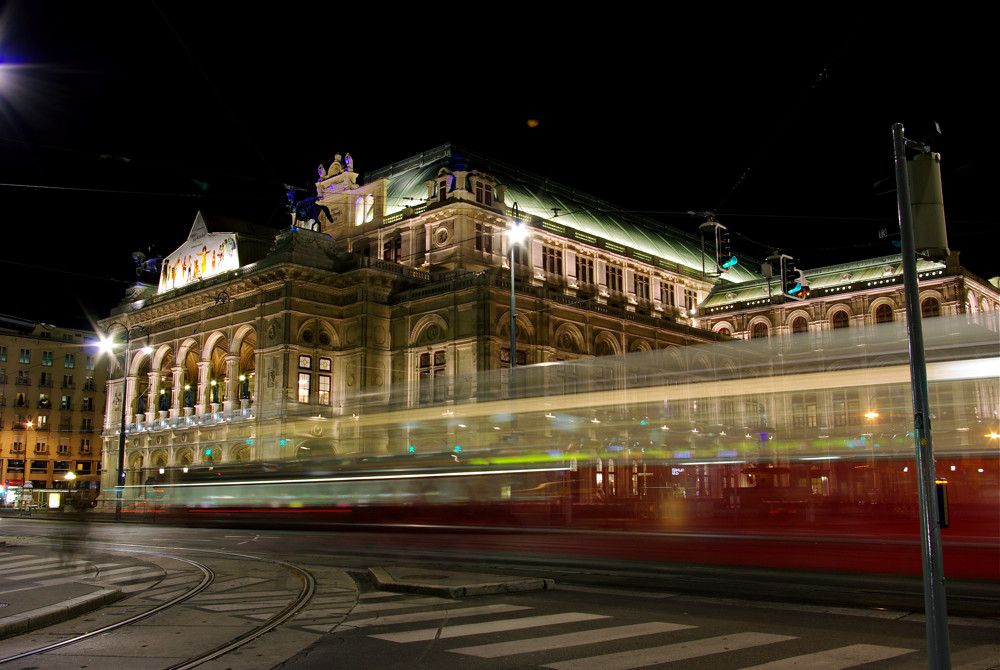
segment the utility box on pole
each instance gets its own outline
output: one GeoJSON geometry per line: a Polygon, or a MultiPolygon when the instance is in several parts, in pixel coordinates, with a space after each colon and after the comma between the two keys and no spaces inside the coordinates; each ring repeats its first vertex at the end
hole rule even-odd
{"type": "Polygon", "coordinates": [[[935,260],[946,260],[949,254],[943,202],[943,195],[940,171],[940,154],[927,151],[916,154],[909,162],[908,171],[915,242],[915,249],[917,253],[935,260]]]}

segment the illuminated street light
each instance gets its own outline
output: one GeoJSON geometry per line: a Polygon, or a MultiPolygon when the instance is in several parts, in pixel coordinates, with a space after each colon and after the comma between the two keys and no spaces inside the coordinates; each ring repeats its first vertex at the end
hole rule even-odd
{"type": "MultiPolygon", "coordinates": [[[[516,217],[514,222],[506,232],[510,246],[511,299],[510,310],[510,368],[513,369],[516,365],[516,307],[515,284],[515,258],[514,260],[515,247],[526,239],[528,232],[526,228],[520,224],[521,223],[516,217]]],[[[515,206],[515,218],[517,215],[517,211],[515,206]]]]}
{"type": "Polygon", "coordinates": [[[114,343],[109,331],[116,326],[122,329],[125,337],[124,346],[124,360],[122,372],[121,415],[119,442],[116,492],[116,507],[115,520],[121,520],[123,490],[125,483],[125,474],[124,465],[125,457],[127,382],[130,356],[129,344],[132,336],[132,332],[141,330],[146,335],[146,345],[140,350],[146,354],[152,353],[152,349],[149,345],[149,332],[144,326],[140,325],[129,327],[119,322],[113,322],[108,327],[108,335],[101,337],[99,349],[104,352],[110,354],[113,350],[114,343]]]}

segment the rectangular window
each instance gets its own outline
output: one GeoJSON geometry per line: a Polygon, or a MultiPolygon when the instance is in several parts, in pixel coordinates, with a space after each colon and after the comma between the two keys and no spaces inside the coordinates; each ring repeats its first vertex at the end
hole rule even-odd
{"type": "Polygon", "coordinates": [[[557,248],[547,246],[543,246],[543,270],[551,274],[562,275],[563,268],[562,259],[562,250],[557,248]]]}
{"type": "Polygon", "coordinates": [[[53,364],[53,352],[47,351],[43,351],[41,365],[51,367],[53,364]]]}
{"type": "Polygon", "coordinates": [[[792,406],[793,428],[814,428],[818,426],[818,411],[816,393],[797,393],[792,395],[792,406]]]}
{"type": "Polygon", "coordinates": [[[80,452],[84,454],[90,453],[91,449],[90,439],[81,439],[80,452]]]}
{"type": "Polygon", "coordinates": [[[0,346],[0,362],[6,362],[7,358],[7,347],[5,346],[0,346]]]}
{"type": "Polygon", "coordinates": [[[305,355],[300,355],[298,358],[298,367],[301,369],[311,369],[312,364],[312,360],[311,356],[305,355]]]}
{"type": "Polygon", "coordinates": [[[53,377],[52,373],[41,372],[40,375],[39,386],[50,387],[53,385],[53,377]]]}
{"type": "Polygon", "coordinates": [[[513,246],[513,250],[514,264],[527,266],[529,262],[529,258],[528,250],[522,245],[517,244],[513,246]]]}
{"type": "Polygon", "coordinates": [[[57,450],[59,454],[68,454],[70,453],[70,449],[69,445],[65,445],[62,444],[58,445],[57,450]]]}
{"type": "Polygon", "coordinates": [[[686,288],[684,290],[684,309],[689,313],[697,307],[697,294],[694,289],[686,288]]]}
{"type": "Polygon", "coordinates": [[[493,234],[492,227],[477,223],[476,226],[476,234],[475,247],[477,251],[488,253],[492,253],[493,251],[492,245],[493,239],[493,234]]]}
{"type": "Polygon", "coordinates": [[[311,379],[312,377],[310,373],[300,372],[298,376],[297,399],[299,403],[309,403],[311,392],[311,379]]]}
{"type": "Polygon", "coordinates": [[[63,395],[61,399],[60,408],[66,410],[71,410],[72,408],[71,396],[63,395]]]}
{"type": "Polygon", "coordinates": [[[606,268],[606,282],[608,290],[612,292],[617,292],[621,293],[623,290],[623,272],[622,268],[607,265],[606,268]]]}
{"type": "Polygon", "coordinates": [[[383,245],[383,260],[391,262],[401,263],[401,237],[396,237],[392,239],[386,240],[383,245]]]}
{"type": "Polygon", "coordinates": [[[322,405],[329,405],[330,403],[332,380],[331,376],[327,375],[319,375],[318,380],[318,402],[322,405]]]}
{"type": "Polygon", "coordinates": [[[576,271],[577,279],[579,284],[594,284],[594,264],[593,259],[576,256],[576,271]]]}
{"type": "Polygon", "coordinates": [[[82,401],[82,410],[88,412],[94,411],[94,399],[91,397],[84,397],[82,401]]]}
{"type": "Polygon", "coordinates": [[[319,358],[319,370],[322,372],[328,372],[332,371],[332,363],[331,359],[327,358],[319,358]]]}
{"type": "Polygon", "coordinates": [[[75,367],[75,354],[66,354],[64,360],[64,368],[71,369],[75,367]]]}
{"type": "Polygon", "coordinates": [[[64,375],[63,379],[62,388],[73,388],[74,386],[73,379],[73,375],[64,375]]]}
{"type": "Polygon", "coordinates": [[[36,426],[36,430],[48,430],[48,416],[40,414],[36,418],[37,423],[36,426]]]}
{"type": "Polygon", "coordinates": [[[24,451],[24,443],[16,441],[12,443],[11,451],[17,453],[24,451]]]}
{"type": "Polygon", "coordinates": [[[475,191],[476,202],[489,206],[492,205],[493,195],[492,184],[477,181],[475,191]]]}
{"type": "Polygon", "coordinates": [[[35,449],[35,453],[47,453],[48,450],[46,442],[36,442],[35,449]]]}
{"type": "Polygon", "coordinates": [[[96,391],[96,386],[95,377],[91,376],[85,378],[85,382],[84,385],[83,390],[88,391],[96,391]]]}
{"type": "Polygon", "coordinates": [[[661,285],[661,301],[664,306],[671,307],[677,307],[676,292],[674,284],[667,282],[663,282],[661,285]]]}
{"type": "Polygon", "coordinates": [[[95,370],[95,357],[91,355],[86,355],[85,366],[87,370],[95,370]]]}
{"type": "Polygon", "coordinates": [[[442,400],[446,398],[447,382],[445,375],[446,367],[446,357],[443,349],[432,353],[424,353],[420,355],[418,368],[419,390],[419,397],[421,402],[428,402],[432,400],[442,400]]]}
{"type": "Polygon", "coordinates": [[[86,432],[93,432],[93,419],[88,417],[82,419],[81,426],[81,431],[86,432]]]}
{"type": "Polygon", "coordinates": [[[650,281],[649,277],[636,274],[634,277],[634,291],[638,299],[648,300],[650,296],[650,281]]]}
{"type": "Polygon", "coordinates": [[[30,364],[30,349],[20,348],[19,362],[25,364],[30,364]]]}

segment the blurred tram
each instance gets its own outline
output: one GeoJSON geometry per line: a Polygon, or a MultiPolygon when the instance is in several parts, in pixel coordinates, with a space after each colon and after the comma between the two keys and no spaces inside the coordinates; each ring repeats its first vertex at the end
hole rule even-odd
{"type": "MultiPolygon", "coordinates": [[[[326,457],[195,469],[163,489],[172,511],[186,519],[267,518],[342,523],[428,523],[692,531],[803,531],[883,534],[916,532],[917,485],[906,324],[895,323],[869,328],[845,329],[549,363],[493,372],[444,395],[412,389],[401,406],[360,404],[338,421],[326,457]]],[[[1000,486],[998,424],[1000,388],[1000,339],[996,312],[924,320],[932,436],[938,478],[947,483],[950,536],[1000,540],[1000,486]]]]}

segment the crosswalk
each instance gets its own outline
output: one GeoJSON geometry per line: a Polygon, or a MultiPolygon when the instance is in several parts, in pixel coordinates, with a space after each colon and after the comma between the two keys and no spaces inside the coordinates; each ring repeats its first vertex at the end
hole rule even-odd
{"type": "Polygon", "coordinates": [[[320,632],[361,631],[369,639],[401,645],[443,640],[446,653],[487,660],[505,659],[519,667],[538,667],[556,670],[625,670],[714,657],[726,659],[719,667],[738,667],[740,658],[753,658],[758,664],[742,666],[740,670],[791,670],[795,668],[841,670],[916,653],[917,649],[869,644],[854,644],[833,648],[817,639],[808,652],[803,654],[802,637],[750,630],[700,636],[697,625],[664,621],[622,623],[605,614],[575,611],[540,614],[528,606],[505,604],[477,605],[446,599],[375,591],[362,594],[349,616],[337,625],[311,627],[320,632]],[[444,626],[428,627],[427,622],[444,622],[444,626]],[[495,641],[509,633],[513,639],[495,641]],[[762,664],[760,659],[780,657],[762,664]],[[753,649],[753,654],[738,655],[753,649]]]}
{"type": "Polygon", "coordinates": [[[127,594],[144,590],[160,582],[164,576],[164,571],[159,567],[146,563],[139,564],[115,561],[92,562],[79,555],[56,556],[6,552],[0,554],[0,573],[4,581],[3,591],[15,591],[37,586],[53,586],[83,581],[104,586],[115,587],[127,594]]]}

